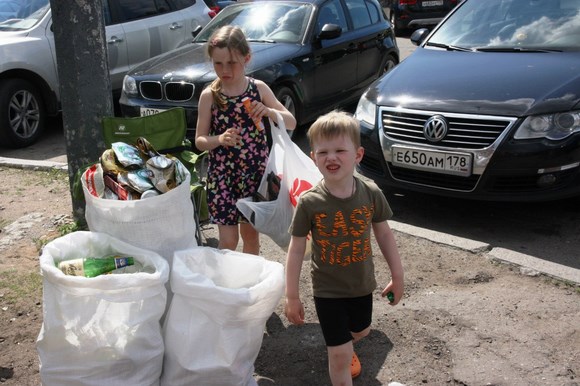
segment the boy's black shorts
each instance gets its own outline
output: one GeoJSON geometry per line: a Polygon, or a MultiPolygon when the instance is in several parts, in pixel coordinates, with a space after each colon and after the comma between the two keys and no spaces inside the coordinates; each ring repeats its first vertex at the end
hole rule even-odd
{"type": "Polygon", "coordinates": [[[314,297],[316,310],[325,341],[327,346],[338,346],[347,343],[353,339],[351,332],[357,333],[362,331],[371,325],[373,302],[372,293],[365,296],[353,298],[326,298],[314,297]]]}

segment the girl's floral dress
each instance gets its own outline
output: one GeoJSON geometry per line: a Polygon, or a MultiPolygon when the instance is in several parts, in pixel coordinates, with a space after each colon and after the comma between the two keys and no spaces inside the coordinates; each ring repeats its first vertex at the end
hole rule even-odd
{"type": "Polygon", "coordinates": [[[234,147],[219,146],[209,152],[208,163],[207,195],[210,220],[213,224],[226,225],[236,225],[242,221],[247,221],[236,207],[237,199],[253,196],[259,186],[264,173],[269,153],[266,131],[270,128],[264,119],[266,130],[259,130],[245,109],[242,100],[247,97],[252,101],[256,100],[261,101],[258,89],[253,79],[249,78],[248,87],[242,95],[227,98],[227,110],[222,110],[213,104],[212,109],[212,120],[209,135],[219,135],[231,128],[238,128],[242,137],[242,145],[234,147]]]}

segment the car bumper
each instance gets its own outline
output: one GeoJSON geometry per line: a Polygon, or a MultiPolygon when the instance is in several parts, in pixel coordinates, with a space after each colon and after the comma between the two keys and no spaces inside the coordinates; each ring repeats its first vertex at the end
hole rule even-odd
{"type": "Polygon", "coordinates": [[[547,201],[580,196],[580,135],[573,136],[555,146],[543,141],[517,142],[505,140],[499,145],[482,173],[466,177],[416,170],[394,166],[391,162],[386,162],[378,131],[361,121],[361,143],[365,150],[365,154],[358,168],[361,174],[373,180],[383,188],[411,190],[424,193],[479,200],[504,201],[547,201]]]}

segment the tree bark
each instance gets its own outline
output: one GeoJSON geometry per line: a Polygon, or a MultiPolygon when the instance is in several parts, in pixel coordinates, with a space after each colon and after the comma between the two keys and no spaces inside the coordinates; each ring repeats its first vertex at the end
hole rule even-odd
{"type": "Polygon", "coordinates": [[[75,197],[73,186],[75,174],[86,165],[97,162],[105,147],[102,131],[101,120],[103,116],[113,116],[113,104],[106,45],[105,24],[103,14],[102,0],[50,0],[52,15],[52,27],[54,35],[62,108],[64,133],[68,162],[68,169],[74,218],[77,222],[85,223],[85,205],[83,197],[75,197]]]}

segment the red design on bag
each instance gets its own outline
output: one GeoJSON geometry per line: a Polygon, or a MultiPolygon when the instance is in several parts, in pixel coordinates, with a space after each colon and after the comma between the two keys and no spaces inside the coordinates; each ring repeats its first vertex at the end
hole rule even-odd
{"type": "Polygon", "coordinates": [[[296,207],[297,205],[299,196],[304,192],[309,189],[313,186],[310,182],[296,178],[293,183],[292,187],[290,191],[290,200],[293,206],[296,207]]]}

